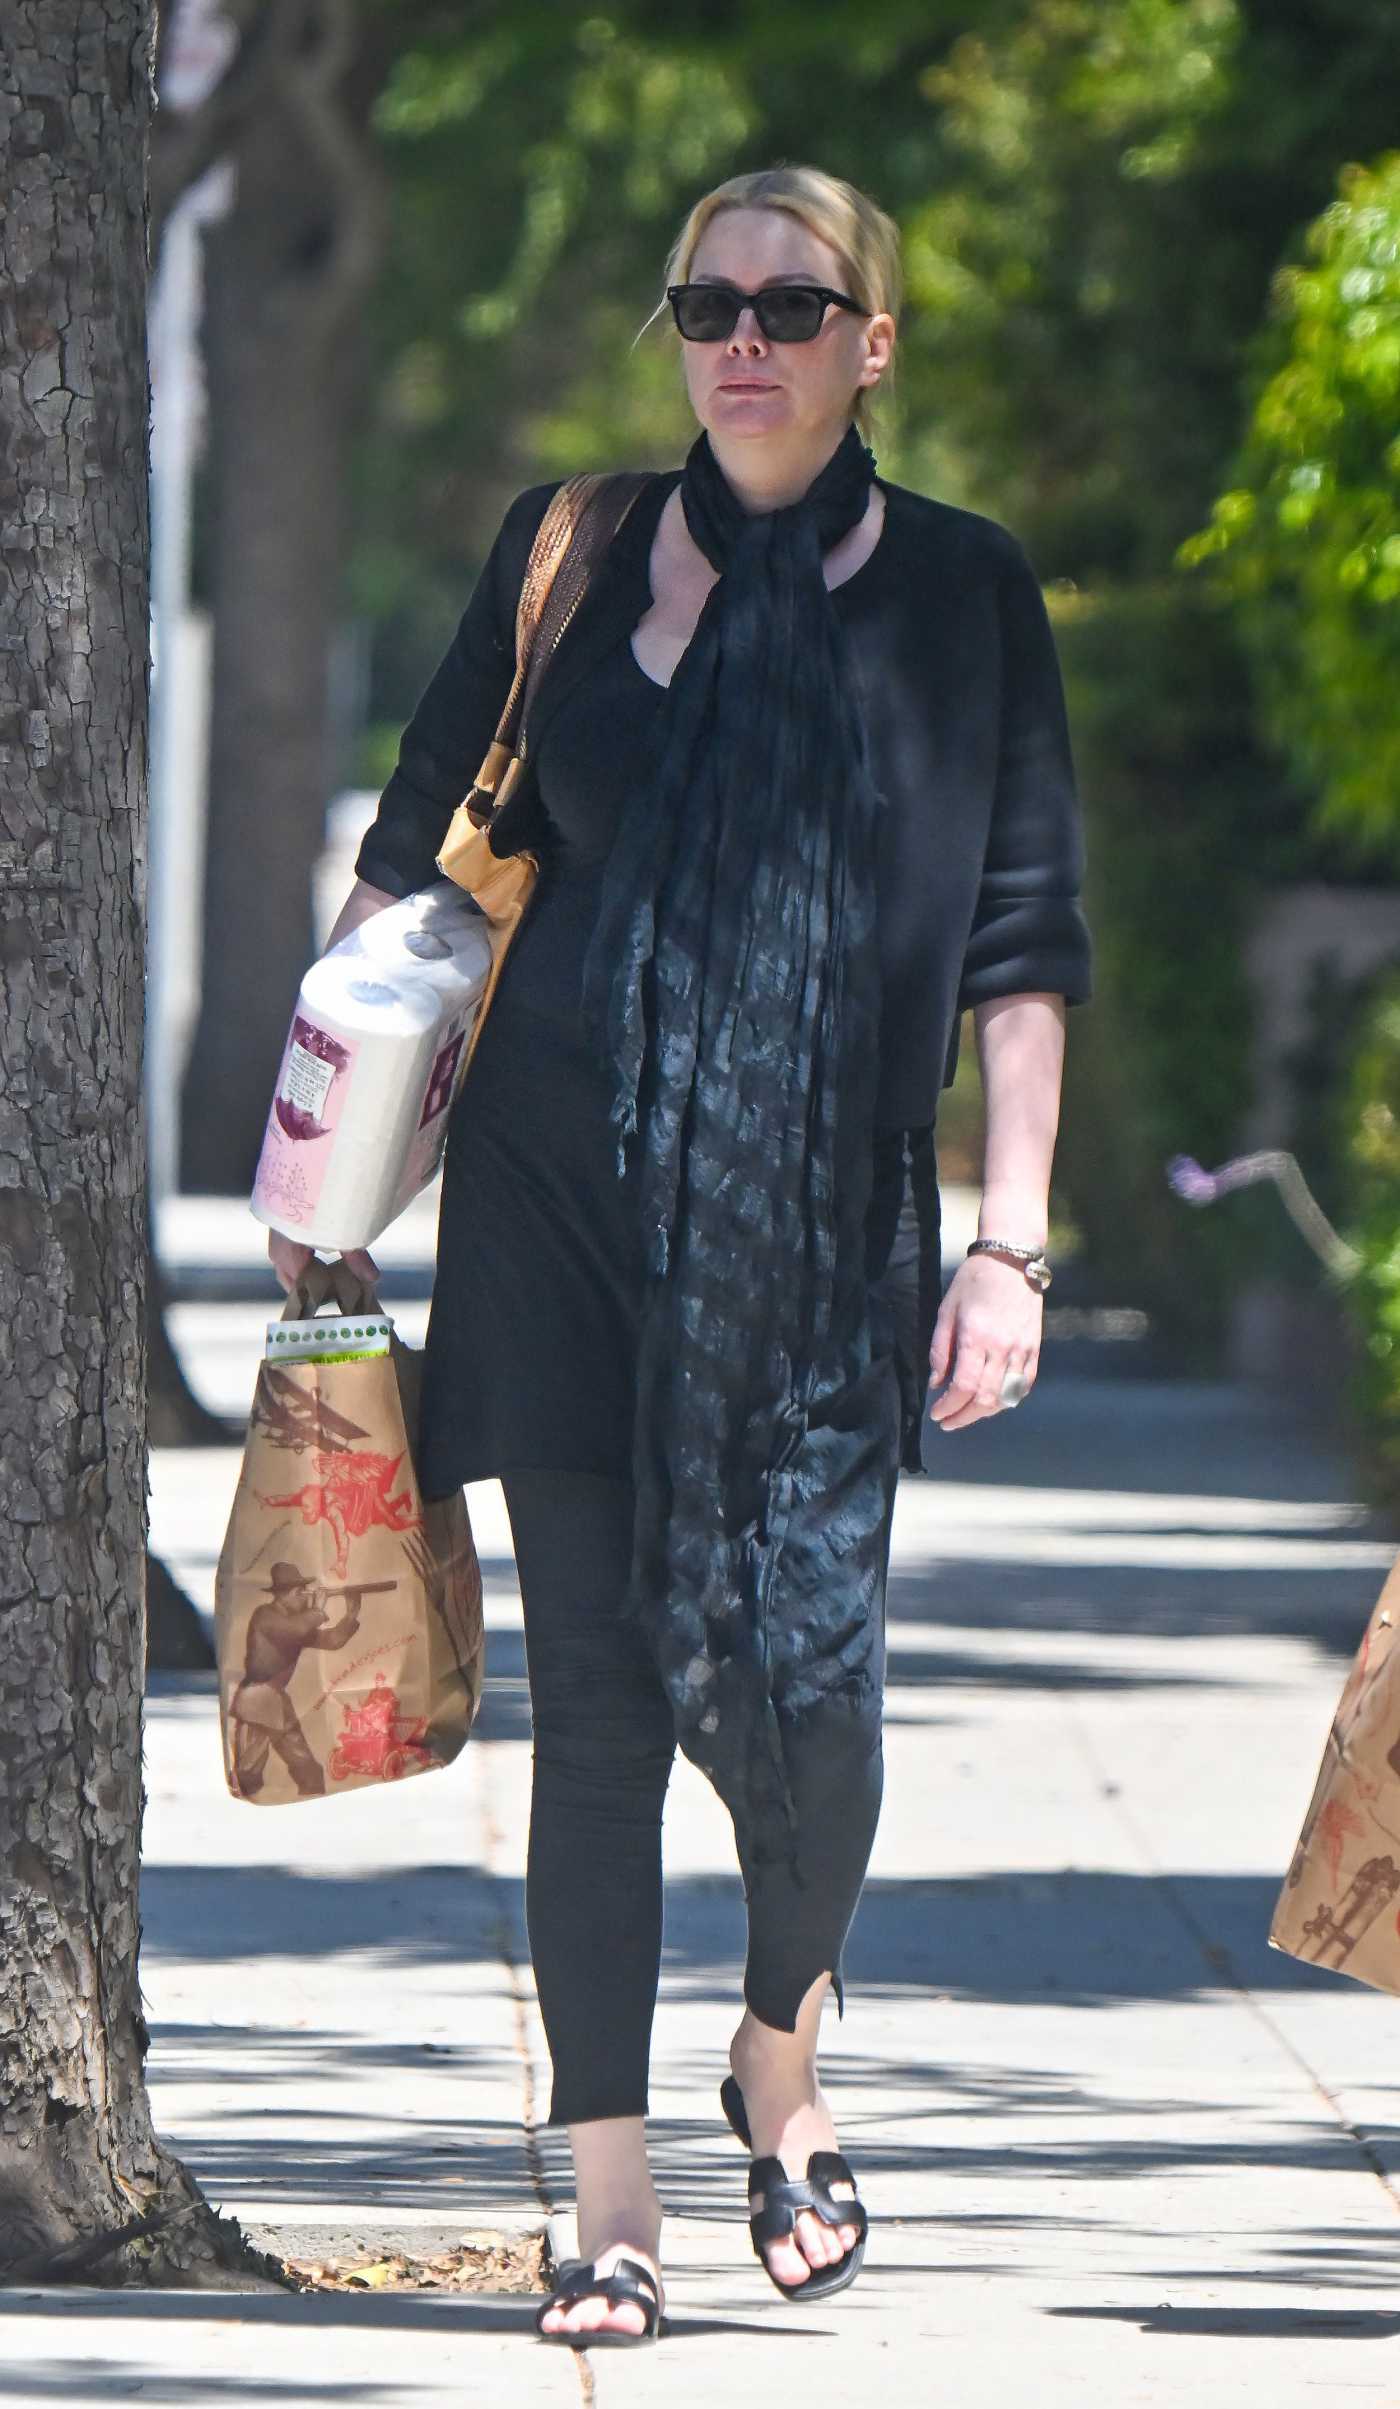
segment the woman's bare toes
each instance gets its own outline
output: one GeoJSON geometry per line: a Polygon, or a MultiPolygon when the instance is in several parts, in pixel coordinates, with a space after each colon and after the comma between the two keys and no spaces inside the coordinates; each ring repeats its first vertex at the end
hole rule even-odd
{"type": "Polygon", "coordinates": [[[836,2233],[811,2211],[799,2214],[797,2226],[798,2239],[811,2267],[819,2269],[833,2263],[842,2254],[836,2233]]]}
{"type": "Polygon", "coordinates": [[[763,2244],[765,2259],[775,2277],[787,2285],[800,2285],[806,2282],[812,2270],[812,2262],[799,2245],[795,2235],[776,2242],[763,2244]]]}
{"type": "Polygon", "coordinates": [[[544,2321],[545,2331],[594,2332],[605,2329],[640,2335],[645,2329],[645,2315],[635,2302],[622,2302],[612,2305],[600,2296],[589,2296],[570,2307],[547,2312],[544,2321]]]}

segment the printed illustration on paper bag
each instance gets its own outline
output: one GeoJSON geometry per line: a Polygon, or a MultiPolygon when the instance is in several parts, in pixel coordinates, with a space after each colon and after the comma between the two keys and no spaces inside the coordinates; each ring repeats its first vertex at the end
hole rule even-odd
{"type": "Polygon", "coordinates": [[[432,1763],[432,1752],[426,1740],[427,1718],[402,1715],[397,1692],[381,1672],[358,1706],[342,1705],[343,1727],[332,1749],[328,1768],[332,1781],[344,1781],[353,1775],[386,1780],[397,1780],[406,1773],[424,1770],[432,1763]]]}
{"type": "Polygon", "coordinates": [[[1312,1945],[1305,1953],[1318,1963],[1343,1969],[1356,1946],[1400,1891],[1400,1870],[1390,1856],[1367,1859],[1358,1870],[1335,1908],[1322,1903],[1302,1926],[1303,1936],[1312,1945]]]}
{"type": "Polygon", "coordinates": [[[262,1364],[255,1394],[244,1465],[218,1570],[216,1608],[225,1771],[234,1795],[268,1806],[324,1797],[359,1785],[391,1782],[447,1765],[462,1747],[479,1703],[483,1656],[480,1569],[462,1499],[422,1501],[407,1440],[417,1414],[417,1361],[406,1349],[397,1357],[342,1363],[262,1364]]]}
{"type": "Polygon", "coordinates": [[[1303,1959],[1390,1989],[1400,1989],[1400,1960],[1396,1948],[1400,1892],[1400,1744],[1395,1605],[1400,1601],[1400,1566],[1393,1568],[1355,1657],[1333,1719],[1313,1793],[1272,1921],[1270,1941],[1303,1959]]]}
{"type": "Polygon", "coordinates": [[[367,1435],[344,1417],[313,1406],[306,1395],[287,1375],[265,1366],[253,1417],[278,1444],[311,1456],[311,1478],[295,1490],[275,1493],[256,1492],[261,1503],[272,1509],[296,1509],[308,1529],[324,1523],[334,1536],[334,1569],[342,1578],[347,1570],[350,1541],[375,1527],[402,1534],[420,1523],[411,1486],[393,1492],[405,1456],[355,1449],[349,1441],[367,1435]]]}
{"type": "Polygon", "coordinates": [[[411,1488],[390,1494],[405,1456],[315,1452],[312,1457],[313,1479],[295,1491],[276,1494],[256,1493],[268,1508],[298,1508],[307,1528],[324,1522],[334,1535],[334,1568],[342,1577],[347,1570],[350,1539],[376,1527],[399,1533],[415,1526],[419,1520],[411,1488]]]}
{"type": "Polygon", "coordinates": [[[289,1561],[271,1564],[267,1599],[249,1617],[243,1675],[230,1698],[229,1711],[233,1727],[233,1772],[240,1795],[255,1796],[265,1781],[269,1753],[276,1752],[302,1798],[325,1794],[324,1772],[308,1742],[288,1693],[293,1674],[306,1651],[331,1652],[342,1650],[358,1631],[363,1595],[394,1590],[396,1582],[366,1583],[331,1592],[289,1561]],[[343,1597],[348,1603],[338,1620],[330,1621],[326,1610],[330,1599],[343,1597]]]}

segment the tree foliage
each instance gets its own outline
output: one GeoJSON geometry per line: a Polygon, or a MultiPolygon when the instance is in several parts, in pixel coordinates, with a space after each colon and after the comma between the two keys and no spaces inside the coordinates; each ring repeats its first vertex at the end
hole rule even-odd
{"type": "MultiPolygon", "coordinates": [[[[664,252],[687,205],[713,180],[778,159],[816,159],[870,190],[901,224],[908,284],[892,409],[877,444],[883,474],[1001,518],[1024,540],[1048,588],[1065,662],[1089,826],[1091,895],[1102,968],[1092,1022],[1073,1046],[1059,1176],[1110,1280],[1128,1294],[1142,1279],[1142,1217],[1170,1152],[1227,1149],[1250,1090],[1249,998],[1239,954],[1257,896],[1271,882],[1346,867],[1337,845],[1313,827],[1308,767],[1256,710],[1230,597],[1179,572],[1179,555],[1225,480],[1277,270],[1334,192],[1340,165],[1392,141],[1400,89],[1391,0],[902,0],[801,8],[792,0],[531,8],[459,22],[424,17],[388,84],[378,124],[396,198],[392,253],[375,306],[376,416],[360,452],[353,601],[379,625],[366,777],[379,779],[511,491],[576,466],[675,460],[693,431],[665,323],[636,338],[658,299],[664,252]],[[1127,1100],[1106,1159],[1095,1083],[1110,1070],[1127,1100]]],[[[1217,1331],[1232,1272],[1228,1242],[1173,1208],[1153,1218],[1152,1281],[1175,1330],[1217,1331]]]]}
{"type": "Polygon", "coordinates": [[[1358,1271],[1349,1285],[1348,1299],[1360,1331],[1362,1350],[1358,1385],[1372,1438],[1378,1486],[1392,1504],[1400,1501],[1400,1209],[1400,970],[1379,979],[1363,1020],[1343,1095],[1343,1131],[1353,1196],[1348,1234],[1359,1255],[1358,1271]]]}
{"type": "Polygon", "coordinates": [[[1193,479],[1203,400],[1227,387],[1236,262],[1230,242],[1190,243],[1215,122],[1227,112],[1241,25],[1234,0],[1032,0],[997,31],[969,30],[923,78],[922,89],[940,124],[941,173],[905,226],[918,381],[960,430],[983,502],[1038,540],[1053,562],[1083,578],[1140,574],[1160,562],[1163,530],[1193,479]]]}
{"type": "Polygon", "coordinates": [[[1400,718],[1394,701],[1400,680],[1400,151],[1344,168],[1335,198],[1305,231],[1305,262],[1281,267],[1274,284],[1274,314],[1259,347],[1262,379],[1231,485],[1214,503],[1209,524],[1181,547],[1183,565],[1209,564],[1246,637],[1269,724],[1318,795],[1318,824],[1352,838],[1357,852],[1400,862],[1400,718]]]}
{"type": "Polygon", "coordinates": [[[413,677],[460,601],[465,567],[478,560],[511,489],[550,472],[556,458],[666,458],[682,423],[655,347],[627,348],[652,306],[663,233],[693,191],[724,173],[749,124],[730,72],[665,33],[642,39],[621,13],[538,7],[492,20],[476,35],[419,39],[399,57],[376,112],[376,130],[394,191],[390,251],[372,320],[377,369],[374,421],[359,452],[352,603],[378,620],[395,614],[413,677]]]}
{"type": "MultiPolygon", "coordinates": [[[[686,208],[711,182],[778,157],[815,158],[869,186],[896,214],[930,177],[932,114],[917,77],[950,40],[941,8],[895,0],[816,11],[749,1],[721,8],[529,6],[466,30],[427,20],[397,62],[375,120],[394,195],[390,253],[371,317],[376,387],[374,421],[360,449],[355,495],[356,551],[349,600],[380,627],[373,706],[385,725],[366,774],[379,776],[395,731],[449,629],[506,500],[523,483],[578,466],[663,463],[680,456],[693,432],[669,321],[655,320],[665,254],[686,208]]],[[[881,462],[900,474],[893,426],[881,462]]]]}

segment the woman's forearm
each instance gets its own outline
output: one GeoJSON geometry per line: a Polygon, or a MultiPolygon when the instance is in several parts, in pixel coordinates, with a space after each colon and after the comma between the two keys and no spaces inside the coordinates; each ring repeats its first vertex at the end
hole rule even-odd
{"type": "Polygon", "coordinates": [[[327,951],[378,911],[401,900],[357,878],[354,885],[329,934],[326,946],[327,951]]]}
{"type": "Polygon", "coordinates": [[[1046,1241],[1051,1170],[1059,1119],[1065,1038],[1066,1003],[1062,994],[1036,993],[997,998],[974,1008],[976,1043],[984,1096],[985,1133],[982,1195],[977,1235],[1043,1246],[1046,1241]]]}

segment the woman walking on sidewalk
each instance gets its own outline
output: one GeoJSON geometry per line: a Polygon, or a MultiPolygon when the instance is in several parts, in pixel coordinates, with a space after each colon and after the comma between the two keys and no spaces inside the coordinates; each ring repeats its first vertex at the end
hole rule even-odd
{"type": "MultiPolygon", "coordinates": [[[[870,400],[893,364],[899,275],[896,228],[866,195],[816,169],[787,167],[731,179],[691,210],[668,263],[668,291],[698,433],[683,465],[647,479],[549,664],[530,716],[528,808],[509,807],[542,869],[452,1116],[418,1446],[425,1495],[500,1475],[516,1541],[535,1734],[526,1916],[554,2078],[549,2121],[569,2128],[582,2253],[538,2321],[558,2341],[636,2340],[658,2329],[661,2214],[644,2147],[649,2050],[662,1938],[661,1810],[677,1739],[731,1811],[748,1907],[748,1958],[722,2107],[749,2148],[753,2244],[775,2284],[796,2301],[825,2297],[860,2266],[867,2221],[816,2075],[818,2028],[864,1879],[880,1807],[885,1576],[902,1430],[890,1322],[879,1294],[913,1143],[929,1136],[963,1006],[974,1006],[988,1122],[980,1242],[950,1283],[933,1332],[934,1420],[952,1431],[1020,1400],[1035,1378],[1066,1003],[1089,995],[1089,942],[1078,904],[1082,846],[1057,661],[1038,585],[1020,544],[996,522],[881,480],[863,438],[870,400]]],[[[555,487],[539,485],[511,504],[453,642],[409,723],[335,934],[436,877],[435,853],[493,735],[512,678],[515,608],[532,539],[555,487]]],[[[308,1250],[274,1236],[271,1259],[288,1286],[308,1250]]]]}

